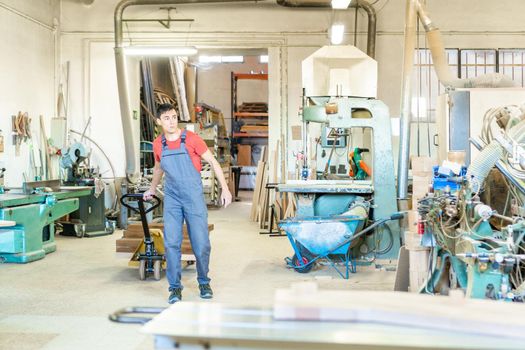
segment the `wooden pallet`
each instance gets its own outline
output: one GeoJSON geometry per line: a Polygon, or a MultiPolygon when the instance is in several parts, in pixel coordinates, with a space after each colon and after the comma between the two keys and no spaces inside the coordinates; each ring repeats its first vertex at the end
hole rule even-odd
{"type": "MultiPolygon", "coordinates": [[[[128,229],[123,231],[123,237],[116,240],[116,253],[134,253],[139,245],[143,241],[144,235],[143,231],[142,224],[128,224],[128,229]]],[[[186,225],[183,225],[183,239],[181,249],[182,254],[190,255],[194,253],[193,252],[189,238],[186,225]]],[[[164,225],[161,223],[151,223],[148,225],[150,229],[157,229],[164,230],[164,225]]],[[[208,228],[208,232],[214,231],[214,225],[209,223],[208,228]]]]}

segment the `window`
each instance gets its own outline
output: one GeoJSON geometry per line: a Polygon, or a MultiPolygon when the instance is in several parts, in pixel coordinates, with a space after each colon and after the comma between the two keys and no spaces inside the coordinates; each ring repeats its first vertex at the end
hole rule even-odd
{"type": "MultiPolygon", "coordinates": [[[[519,86],[525,87],[525,49],[446,49],[446,53],[452,74],[464,79],[497,72],[507,75],[517,82],[519,86]]],[[[412,121],[427,122],[435,122],[436,103],[438,95],[444,93],[445,88],[438,80],[432,64],[432,57],[429,49],[417,49],[415,52],[415,61],[412,79],[412,121]]]]}
{"type": "Polygon", "coordinates": [[[460,61],[461,67],[461,78],[472,78],[478,76],[497,72],[497,64],[496,60],[497,54],[497,50],[484,49],[482,50],[461,50],[461,57],[460,61]]]}
{"type": "Polygon", "coordinates": [[[261,55],[259,58],[260,63],[268,63],[269,57],[268,55],[261,55]]]}
{"type": "Polygon", "coordinates": [[[244,56],[217,56],[219,55],[213,56],[212,56],[203,55],[199,56],[199,62],[202,63],[243,63],[244,61],[244,56]]]}
{"type": "MultiPolygon", "coordinates": [[[[412,76],[412,115],[414,120],[433,122],[435,120],[435,116],[437,97],[445,91],[445,87],[440,83],[434,70],[432,63],[432,56],[429,49],[420,49],[415,51],[415,63],[412,76]]],[[[447,60],[451,70],[454,75],[458,76],[458,62],[459,49],[446,49],[447,60]]]]}
{"type": "Polygon", "coordinates": [[[509,76],[521,86],[525,86],[524,72],[525,66],[525,49],[501,49],[498,51],[499,57],[498,55],[499,61],[498,59],[499,72],[509,76]]]}

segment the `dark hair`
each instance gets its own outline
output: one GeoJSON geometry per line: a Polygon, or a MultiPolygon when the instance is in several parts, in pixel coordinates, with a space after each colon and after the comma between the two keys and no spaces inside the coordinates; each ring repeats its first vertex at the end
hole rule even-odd
{"type": "Polygon", "coordinates": [[[175,110],[175,108],[172,104],[168,103],[162,103],[164,104],[160,104],[157,109],[156,117],[159,118],[162,114],[171,110],[175,110]]]}

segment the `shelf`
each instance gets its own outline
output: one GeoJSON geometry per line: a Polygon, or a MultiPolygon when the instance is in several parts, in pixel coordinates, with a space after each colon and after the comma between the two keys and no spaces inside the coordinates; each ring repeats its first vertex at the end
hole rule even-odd
{"type": "Polygon", "coordinates": [[[240,137],[239,138],[243,137],[250,138],[268,138],[268,133],[256,132],[247,133],[241,132],[234,132],[233,135],[234,138],[240,137]]]}
{"type": "Polygon", "coordinates": [[[246,118],[267,117],[268,117],[268,113],[256,112],[235,112],[234,115],[235,117],[246,118]]]}
{"type": "Polygon", "coordinates": [[[254,74],[246,73],[233,73],[233,77],[236,79],[255,80],[268,80],[268,74],[266,73],[258,73],[254,74]]]}

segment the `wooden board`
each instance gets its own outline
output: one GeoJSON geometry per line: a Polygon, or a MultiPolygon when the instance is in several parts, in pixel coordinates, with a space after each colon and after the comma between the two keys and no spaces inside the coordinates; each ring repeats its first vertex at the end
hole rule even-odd
{"type": "MultiPolygon", "coordinates": [[[[123,238],[116,240],[116,252],[121,253],[134,253],[139,245],[143,240],[144,235],[143,230],[141,224],[132,224],[128,226],[128,229],[123,232],[123,238]]],[[[189,238],[187,228],[185,224],[183,227],[183,239],[181,249],[182,254],[193,254],[193,252],[189,238]]],[[[163,223],[152,223],[149,225],[150,229],[158,229],[163,230],[163,223]]],[[[208,233],[214,230],[214,224],[208,224],[208,233]]]]}
{"type": "Polygon", "coordinates": [[[250,215],[250,221],[257,221],[257,212],[259,204],[259,199],[260,197],[262,180],[264,175],[265,163],[264,161],[259,161],[258,164],[257,169],[256,182],[254,190],[254,194],[252,200],[252,205],[250,215]]]}
{"type": "Polygon", "coordinates": [[[251,166],[251,145],[237,145],[238,149],[237,160],[237,165],[242,166],[251,166]]]}
{"type": "Polygon", "coordinates": [[[454,293],[452,297],[399,292],[318,290],[315,283],[303,283],[294,285],[289,289],[278,289],[275,294],[273,315],[275,320],[321,321],[362,322],[398,326],[440,330],[448,332],[462,332],[471,334],[475,336],[480,334],[504,338],[517,338],[525,340],[525,320],[522,316],[525,312],[525,307],[523,303],[498,302],[491,300],[470,299],[454,293]]]}

